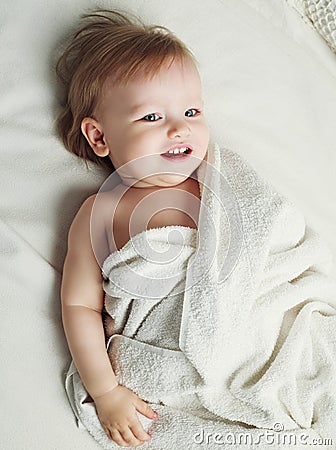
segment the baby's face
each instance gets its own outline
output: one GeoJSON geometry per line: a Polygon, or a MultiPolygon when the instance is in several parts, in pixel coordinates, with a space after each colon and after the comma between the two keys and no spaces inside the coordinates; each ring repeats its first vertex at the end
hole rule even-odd
{"type": "Polygon", "coordinates": [[[104,156],[108,154],[124,184],[135,187],[167,187],[176,185],[184,181],[199,165],[206,154],[209,141],[209,129],[203,114],[203,105],[201,89],[201,82],[197,69],[187,60],[182,68],[179,62],[174,61],[170,68],[163,68],[151,81],[140,78],[134,79],[125,87],[115,87],[107,82],[104,88],[103,95],[95,112],[95,116],[101,136],[99,155],[104,156]],[[191,155],[197,158],[189,158],[188,169],[182,170],[183,175],[178,175],[179,167],[183,160],[174,159],[173,163],[161,155],[178,144],[192,149],[191,155]],[[153,163],[160,173],[143,178],[139,169],[143,168],[151,159],[140,159],[149,155],[156,155],[156,159],[153,163]],[[177,175],[163,173],[167,166],[176,168],[177,175]],[[123,166],[131,161],[135,161],[132,167],[123,171],[123,166]]]}

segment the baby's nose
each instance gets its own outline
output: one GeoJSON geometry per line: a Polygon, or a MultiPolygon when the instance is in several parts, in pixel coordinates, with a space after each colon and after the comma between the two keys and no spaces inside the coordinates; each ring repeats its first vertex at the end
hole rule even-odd
{"type": "Polygon", "coordinates": [[[191,131],[187,123],[180,121],[181,122],[175,123],[170,128],[168,134],[169,138],[180,137],[185,136],[189,136],[191,133],[191,131]]]}

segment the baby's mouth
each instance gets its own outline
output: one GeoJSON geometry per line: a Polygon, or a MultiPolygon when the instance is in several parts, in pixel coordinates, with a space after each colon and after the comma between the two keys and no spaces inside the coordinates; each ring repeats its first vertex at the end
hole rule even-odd
{"type": "Polygon", "coordinates": [[[182,147],[171,150],[161,154],[163,157],[171,159],[184,159],[193,152],[191,148],[186,146],[187,147],[182,147]]]}

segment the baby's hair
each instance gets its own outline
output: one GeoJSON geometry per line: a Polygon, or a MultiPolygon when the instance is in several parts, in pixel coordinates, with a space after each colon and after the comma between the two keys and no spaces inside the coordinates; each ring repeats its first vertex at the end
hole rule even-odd
{"type": "Polygon", "coordinates": [[[169,67],[177,57],[183,65],[183,60],[191,61],[198,68],[198,61],[190,50],[167,27],[156,25],[148,25],[142,22],[140,18],[133,14],[114,10],[96,9],[90,13],[81,15],[83,25],[72,35],[72,40],[58,60],[56,66],[56,74],[63,88],[64,97],[61,111],[56,120],[56,130],[67,150],[84,159],[87,168],[87,160],[106,167],[111,171],[115,170],[108,156],[101,158],[94,153],[81,131],[81,122],[84,117],[93,117],[105,81],[110,78],[115,86],[124,86],[133,78],[140,74],[146,79],[152,79],[166,62],[170,62],[169,67]]]}

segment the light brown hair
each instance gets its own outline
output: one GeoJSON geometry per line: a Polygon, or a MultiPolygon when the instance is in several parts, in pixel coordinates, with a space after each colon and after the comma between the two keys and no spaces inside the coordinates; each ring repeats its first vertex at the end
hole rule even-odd
{"type": "Polygon", "coordinates": [[[97,9],[90,13],[81,15],[83,24],[73,35],[70,43],[58,60],[55,68],[58,79],[62,85],[63,93],[62,108],[56,120],[56,132],[62,140],[67,150],[84,159],[86,166],[88,160],[104,166],[113,171],[114,167],[108,156],[101,158],[94,153],[81,131],[81,121],[86,117],[93,117],[94,111],[99,99],[104,82],[109,78],[116,86],[127,85],[128,81],[140,74],[146,79],[152,79],[166,62],[172,64],[177,57],[183,65],[183,60],[191,61],[198,68],[197,60],[191,51],[167,27],[156,25],[148,25],[142,22],[140,18],[133,14],[115,10],[97,9]]]}

